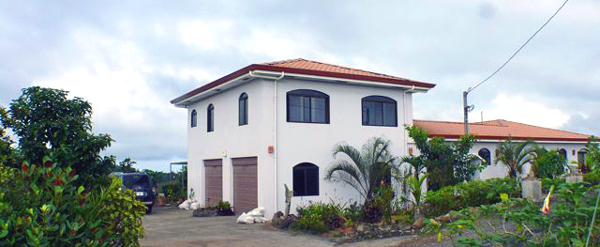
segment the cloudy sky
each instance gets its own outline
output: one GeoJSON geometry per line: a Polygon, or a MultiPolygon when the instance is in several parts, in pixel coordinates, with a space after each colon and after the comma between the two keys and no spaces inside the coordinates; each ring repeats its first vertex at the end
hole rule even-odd
{"type": "MultiPolygon", "coordinates": [[[[168,170],[169,161],[185,160],[186,111],[168,104],[171,99],[246,65],[300,57],[430,82],[438,85],[428,93],[415,96],[415,118],[460,121],[462,117],[462,91],[480,82],[501,64],[562,4],[563,0],[495,1],[462,0],[428,1],[268,1],[93,1],[0,1],[0,105],[6,106],[20,95],[20,89],[34,85],[64,89],[91,102],[94,110],[94,132],[111,134],[116,141],[107,152],[121,158],[130,157],[138,162],[138,168],[168,170]]],[[[552,22],[501,72],[469,95],[475,107],[471,121],[487,120],[498,118],[591,134],[600,134],[600,0],[570,1],[552,22]]]]}

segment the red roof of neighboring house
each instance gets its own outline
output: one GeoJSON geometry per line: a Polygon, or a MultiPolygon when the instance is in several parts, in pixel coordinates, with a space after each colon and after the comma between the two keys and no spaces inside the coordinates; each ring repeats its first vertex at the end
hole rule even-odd
{"type": "MultiPolygon", "coordinates": [[[[485,139],[500,140],[510,138],[521,140],[529,139],[543,141],[587,141],[590,136],[583,134],[530,125],[500,119],[469,124],[469,132],[473,134],[479,139],[485,139]]],[[[426,120],[414,120],[414,125],[420,128],[428,131],[429,136],[438,136],[448,138],[458,138],[464,134],[464,122],[458,122],[434,121],[426,120]]]]}
{"type": "Polygon", "coordinates": [[[172,104],[176,104],[193,96],[208,90],[245,74],[251,71],[258,70],[299,74],[328,77],[367,81],[378,82],[386,84],[413,86],[430,89],[436,86],[435,84],[398,77],[351,68],[298,58],[298,59],[285,60],[261,64],[253,64],[243,68],[214,81],[185,94],[171,101],[172,104]]]}

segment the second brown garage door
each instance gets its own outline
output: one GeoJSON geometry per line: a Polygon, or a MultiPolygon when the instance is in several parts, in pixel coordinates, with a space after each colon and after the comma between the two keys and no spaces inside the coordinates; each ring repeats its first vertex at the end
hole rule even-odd
{"type": "Polygon", "coordinates": [[[204,160],[205,172],[205,205],[209,206],[210,205],[217,205],[218,201],[222,199],[222,159],[217,159],[215,160],[204,160]]]}
{"type": "Polygon", "coordinates": [[[232,158],[234,191],[234,210],[237,215],[241,214],[242,212],[246,212],[255,208],[258,206],[257,197],[258,197],[257,174],[257,157],[251,157],[247,158],[232,158]]]}

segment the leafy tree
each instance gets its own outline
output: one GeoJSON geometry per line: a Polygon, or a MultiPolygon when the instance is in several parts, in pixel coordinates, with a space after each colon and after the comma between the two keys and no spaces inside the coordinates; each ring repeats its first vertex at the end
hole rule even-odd
{"type": "Polygon", "coordinates": [[[534,158],[531,167],[531,171],[535,177],[540,179],[547,178],[553,178],[560,175],[564,174],[567,167],[566,160],[560,155],[558,151],[554,150],[548,150],[543,147],[536,146],[532,149],[534,158]]]}
{"type": "MultiPolygon", "coordinates": [[[[407,126],[406,129],[413,140],[419,152],[418,156],[402,158],[402,162],[411,164],[417,170],[421,171],[423,168],[427,168],[428,178],[428,189],[433,190],[437,190],[445,186],[456,184],[470,179],[474,172],[483,168],[480,164],[473,162],[477,157],[469,152],[476,140],[473,135],[462,136],[457,142],[448,145],[444,137],[437,137],[429,138],[426,130],[421,129],[415,126],[407,126]]],[[[415,175],[418,181],[419,173],[415,173],[415,175]]]]}
{"type": "Polygon", "coordinates": [[[28,162],[37,163],[42,163],[45,156],[51,157],[58,165],[63,167],[70,166],[78,173],[81,179],[76,182],[90,186],[97,180],[106,176],[114,165],[114,161],[107,157],[101,157],[100,152],[108,148],[113,140],[106,134],[93,135],[91,121],[92,107],[88,102],[80,98],[67,99],[68,92],[62,90],[37,87],[24,88],[22,96],[11,102],[9,110],[0,116],[0,120],[3,126],[11,129],[18,138],[18,151],[22,157],[27,157],[28,162]]]}
{"type": "Polygon", "coordinates": [[[530,146],[534,144],[534,141],[528,140],[522,142],[516,143],[511,140],[513,139],[509,137],[508,139],[500,143],[497,147],[498,153],[495,162],[497,165],[500,161],[509,169],[508,174],[511,178],[515,178],[522,173],[522,169],[524,165],[531,162],[534,159],[533,150],[530,146]]]}
{"type": "Polygon", "coordinates": [[[121,161],[118,166],[117,166],[115,171],[122,172],[137,172],[137,169],[133,167],[137,162],[128,157],[121,161]]]}
{"type": "Polygon", "coordinates": [[[588,172],[600,173],[600,150],[598,146],[598,140],[595,136],[591,136],[586,144],[586,149],[587,151],[584,164],[585,168],[584,169],[588,172]]]}
{"type": "Polygon", "coordinates": [[[373,198],[375,189],[379,187],[383,180],[384,183],[391,177],[391,171],[398,171],[395,165],[397,158],[392,155],[388,150],[392,142],[379,137],[371,139],[359,150],[347,144],[335,145],[333,153],[334,158],[339,154],[345,155],[347,159],[336,159],[330,166],[326,172],[325,181],[341,183],[353,187],[365,200],[365,204],[373,198]]]}

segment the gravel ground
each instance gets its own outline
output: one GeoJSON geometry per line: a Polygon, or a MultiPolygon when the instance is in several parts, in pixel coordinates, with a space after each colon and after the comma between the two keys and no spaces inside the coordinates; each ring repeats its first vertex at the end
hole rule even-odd
{"type": "MultiPolygon", "coordinates": [[[[192,212],[171,207],[160,207],[156,206],[153,213],[144,217],[143,222],[145,229],[145,237],[141,242],[141,246],[233,246],[258,246],[262,247],[277,246],[305,247],[310,246],[354,246],[358,247],[379,246],[440,246],[438,245],[424,245],[428,239],[422,237],[408,236],[374,240],[343,244],[339,245],[324,237],[304,234],[297,234],[272,228],[270,225],[260,224],[247,225],[243,224],[235,224],[235,216],[221,217],[192,217],[192,212]]],[[[432,243],[437,243],[434,236],[432,243]]]]}

